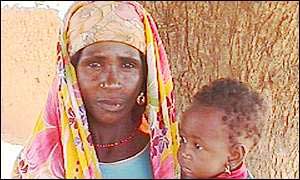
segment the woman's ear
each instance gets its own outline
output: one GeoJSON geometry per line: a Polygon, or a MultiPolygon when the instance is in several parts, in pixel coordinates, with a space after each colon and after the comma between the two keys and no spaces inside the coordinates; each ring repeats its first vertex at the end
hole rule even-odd
{"type": "Polygon", "coordinates": [[[228,158],[228,162],[230,165],[232,169],[234,169],[238,167],[245,159],[247,154],[247,150],[246,145],[239,143],[237,143],[235,144],[230,147],[230,154],[228,158]]]}

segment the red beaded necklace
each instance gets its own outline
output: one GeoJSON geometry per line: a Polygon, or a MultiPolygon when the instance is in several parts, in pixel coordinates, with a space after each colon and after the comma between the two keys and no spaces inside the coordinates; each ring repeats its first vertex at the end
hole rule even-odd
{"type": "Polygon", "coordinates": [[[97,148],[109,148],[121,145],[122,144],[128,142],[133,139],[136,132],[137,132],[136,129],[130,134],[130,135],[126,137],[121,139],[117,142],[105,144],[102,144],[94,143],[94,146],[97,148]]]}

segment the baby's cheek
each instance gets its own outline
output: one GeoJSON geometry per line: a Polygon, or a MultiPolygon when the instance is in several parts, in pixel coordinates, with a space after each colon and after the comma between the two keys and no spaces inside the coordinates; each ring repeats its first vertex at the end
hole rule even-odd
{"type": "Polygon", "coordinates": [[[177,154],[177,157],[180,164],[181,164],[182,158],[182,148],[180,144],[177,154]]]}

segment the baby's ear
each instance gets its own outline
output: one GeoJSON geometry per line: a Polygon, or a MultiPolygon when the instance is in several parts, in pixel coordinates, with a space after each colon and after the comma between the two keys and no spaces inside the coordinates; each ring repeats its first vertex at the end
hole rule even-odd
{"type": "Polygon", "coordinates": [[[247,150],[246,145],[239,143],[235,143],[237,144],[232,145],[230,149],[230,154],[228,158],[228,161],[232,168],[233,169],[234,169],[240,165],[245,159],[247,154],[247,150]]]}

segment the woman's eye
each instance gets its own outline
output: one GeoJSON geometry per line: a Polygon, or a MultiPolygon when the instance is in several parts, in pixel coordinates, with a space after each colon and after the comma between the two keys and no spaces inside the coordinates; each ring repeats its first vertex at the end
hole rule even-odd
{"type": "Polygon", "coordinates": [[[199,144],[195,144],[196,149],[201,150],[204,148],[199,144]]]}
{"type": "Polygon", "coordinates": [[[126,68],[134,68],[136,66],[134,64],[130,63],[127,63],[123,64],[123,67],[126,68]]]}
{"type": "Polygon", "coordinates": [[[91,63],[90,62],[89,67],[94,68],[100,68],[102,66],[98,63],[91,63]]]}
{"type": "Polygon", "coordinates": [[[180,136],[180,143],[187,143],[187,141],[184,137],[180,136]]]}

